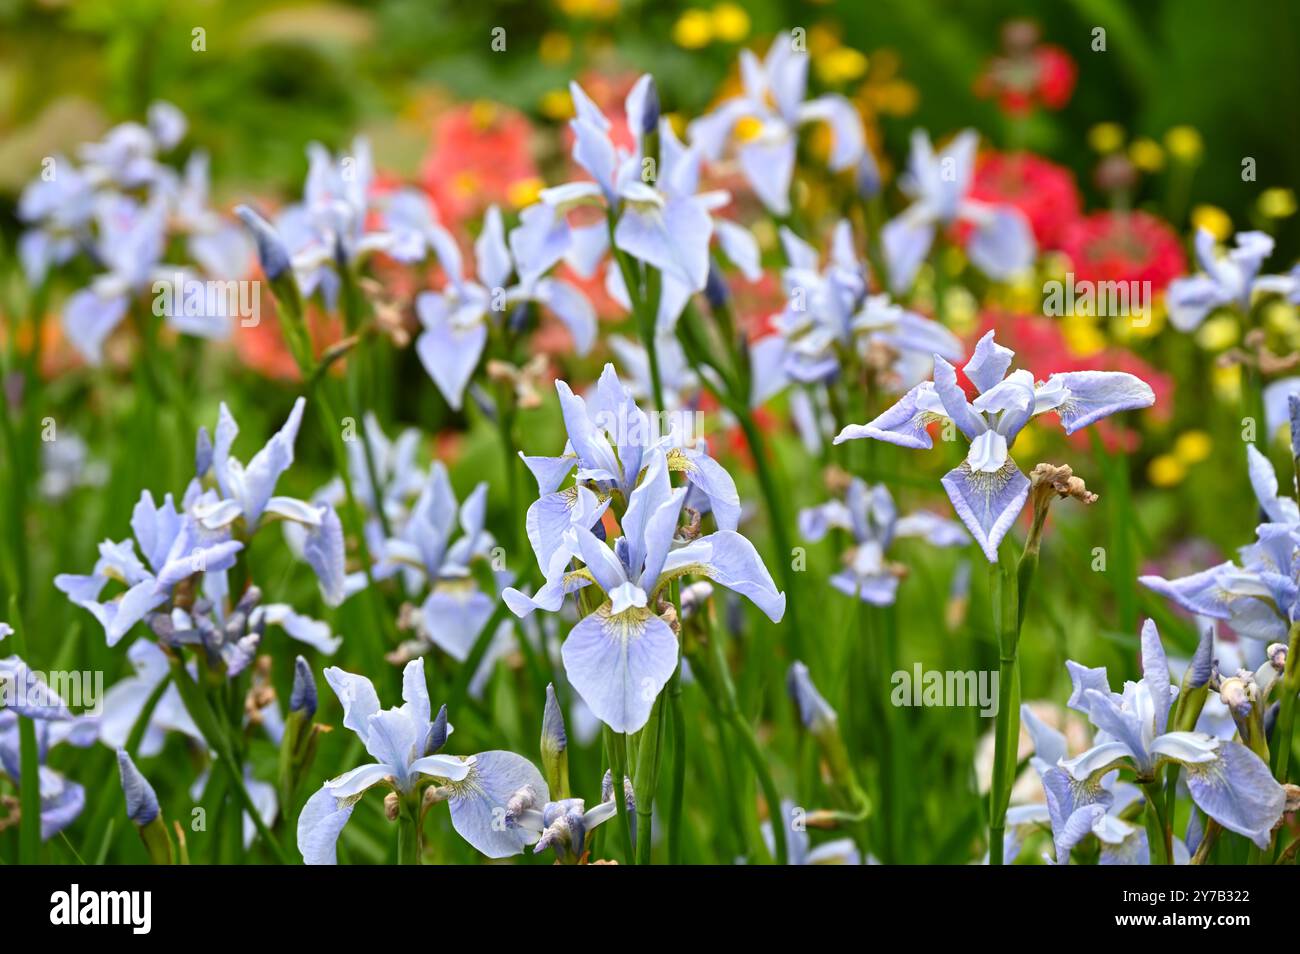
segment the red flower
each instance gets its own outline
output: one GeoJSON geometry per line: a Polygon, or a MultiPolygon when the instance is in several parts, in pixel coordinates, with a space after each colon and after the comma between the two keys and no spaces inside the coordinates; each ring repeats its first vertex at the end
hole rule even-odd
{"type": "Polygon", "coordinates": [[[521,193],[541,179],[531,151],[532,125],[521,112],[494,103],[477,102],[456,107],[441,115],[435,123],[431,145],[422,166],[421,179],[445,224],[456,225],[485,211],[490,204],[518,205],[521,193]]]}
{"type": "Polygon", "coordinates": [[[1039,28],[1030,21],[1014,20],[1005,25],[1002,32],[1004,54],[992,59],[973,85],[975,94],[983,98],[995,98],[1003,111],[1014,116],[1023,116],[1038,107],[1057,111],[1067,105],[1075,86],[1078,68],[1066,51],[1059,46],[1039,43],[1039,28]]]}
{"type": "Polygon", "coordinates": [[[1022,212],[1029,221],[1038,244],[1045,248],[1058,248],[1065,230],[1081,213],[1081,198],[1071,171],[1030,153],[1008,153],[985,152],[978,161],[971,193],[972,198],[992,203],[1010,205],[1022,212]]]}
{"type": "Polygon", "coordinates": [[[1163,220],[1142,212],[1097,212],[1068,223],[1059,247],[1071,258],[1076,281],[1150,281],[1153,291],[1162,291],[1170,281],[1186,272],[1186,260],[1179,237],[1163,220]]]}

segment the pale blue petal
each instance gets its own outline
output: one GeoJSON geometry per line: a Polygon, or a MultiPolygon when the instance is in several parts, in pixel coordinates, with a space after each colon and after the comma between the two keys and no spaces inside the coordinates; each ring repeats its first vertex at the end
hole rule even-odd
{"type": "Polygon", "coordinates": [[[1149,407],[1154,404],[1155,396],[1150,386],[1135,376],[1124,372],[1079,371],[1051,375],[1044,388],[1052,388],[1054,381],[1068,389],[1063,403],[1055,409],[1068,435],[1109,415],[1126,410],[1149,407]]]}
{"type": "Polygon", "coordinates": [[[549,800],[549,790],[541,774],[531,762],[519,755],[506,751],[489,751],[475,755],[466,778],[449,786],[452,792],[448,802],[453,827],[471,846],[489,858],[503,858],[521,853],[528,842],[526,831],[505,824],[506,809],[511,798],[522,789],[531,787],[542,804],[549,800]]]}
{"type": "Polygon", "coordinates": [[[754,192],[769,211],[778,216],[784,216],[790,213],[789,190],[793,176],[796,158],[796,142],[792,136],[787,135],[773,141],[754,140],[740,147],[737,156],[741,169],[754,192]]]}
{"type": "Polygon", "coordinates": [[[338,800],[326,786],[317,791],[308,801],[299,816],[297,828],[297,844],[304,861],[307,865],[333,865],[337,863],[336,848],[338,839],[356,804],[356,798],[338,800]]]}
{"type": "Polygon", "coordinates": [[[1015,355],[1013,351],[996,343],[994,331],[991,330],[980,338],[970,358],[963,369],[966,376],[981,393],[990,390],[1004,379],[1015,355]]]}
{"type": "Polygon", "coordinates": [[[941,480],[959,517],[969,530],[990,562],[997,562],[999,544],[1014,524],[1022,510],[1029,493],[1030,482],[1009,459],[999,471],[974,473],[966,463],[950,471],[941,480]]]}
{"type": "Polygon", "coordinates": [[[449,406],[456,410],[461,408],[465,389],[479,362],[488,338],[488,329],[486,321],[477,321],[467,326],[454,323],[445,300],[433,292],[424,292],[417,297],[416,308],[424,328],[416,341],[415,348],[421,362],[449,406]]]}
{"type": "Polygon", "coordinates": [[[343,725],[358,735],[365,742],[369,734],[369,717],[379,711],[379,702],[377,694],[371,681],[364,676],[347,672],[337,667],[330,667],[323,671],[326,680],[340,701],[344,712],[343,725]]]}
{"type": "Polygon", "coordinates": [[[1260,849],[1267,849],[1270,843],[1272,827],[1280,820],[1286,801],[1285,792],[1272,776],[1267,765],[1251,750],[1237,742],[1220,742],[1216,758],[1213,762],[1184,763],[1188,788],[1196,804],[1223,827],[1251,839],[1260,849]]]}
{"type": "Polygon", "coordinates": [[[616,732],[635,732],[646,723],[654,701],[677,667],[677,638],[666,622],[646,611],[631,611],[612,618],[607,605],[578,622],[563,644],[562,656],[568,680],[598,718],[616,732]]]}

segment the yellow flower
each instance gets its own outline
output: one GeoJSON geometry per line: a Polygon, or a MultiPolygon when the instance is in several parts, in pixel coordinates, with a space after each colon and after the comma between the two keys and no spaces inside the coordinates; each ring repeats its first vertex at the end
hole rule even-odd
{"type": "Polygon", "coordinates": [[[1191,430],[1183,433],[1176,439],[1173,453],[1176,458],[1184,464],[1189,466],[1202,462],[1209,457],[1213,447],[1213,442],[1209,434],[1202,430],[1191,430]]]}
{"type": "Polygon", "coordinates": [[[1257,203],[1260,213],[1269,218],[1276,219],[1287,218],[1295,214],[1297,210],[1296,196],[1292,190],[1285,188],[1276,187],[1265,190],[1260,196],[1257,203]]]}
{"type": "Polygon", "coordinates": [[[1175,456],[1168,454],[1164,454],[1155,458],[1149,463],[1147,474],[1149,480],[1154,486],[1165,488],[1174,486],[1183,481],[1186,475],[1186,465],[1175,456]]]}
{"type": "Polygon", "coordinates": [[[814,60],[816,70],[822,81],[828,85],[837,85],[858,79],[866,73],[868,66],[868,59],[864,54],[853,48],[841,46],[822,54],[814,60]]]}
{"type": "Polygon", "coordinates": [[[1233,229],[1231,218],[1221,208],[1206,204],[1196,205],[1191,214],[1191,221],[1194,226],[1208,231],[1219,241],[1224,241],[1232,235],[1233,229]]]}
{"type": "Polygon", "coordinates": [[[470,116],[472,121],[478,129],[485,130],[490,127],[497,118],[498,110],[497,105],[488,100],[480,99],[474,101],[470,107],[470,116]]]}
{"type": "Polygon", "coordinates": [[[1195,337],[1198,345],[1205,350],[1213,352],[1219,352],[1225,350],[1238,342],[1240,330],[1236,316],[1224,313],[1211,318],[1204,322],[1198,330],[1195,337]]]}
{"type": "Polygon", "coordinates": [[[1283,300],[1276,299],[1264,305],[1262,309],[1262,315],[1265,327],[1274,333],[1285,336],[1289,339],[1300,333],[1300,311],[1294,306],[1283,300]]]}
{"type": "Polygon", "coordinates": [[[1019,433],[1014,442],[1016,454],[1023,460],[1033,460],[1041,447],[1041,442],[1038,430],[1033,427],[1026,427],[1019,433]]]}
{"type": "Polygon", "coordinates": [[[743,116],[733,126],[733,137],[738,142],[745,143],[757,138],[763,130],[763,123],[757,116],[743,116]]]}
{"type": "Polygon", "coordinates": [[[1164,153],[1159,144],[1149,137],[1142,137],[1133,141],[1129,148],[1129,157],[1136,167],[1146,172],[1152,173],[1160,171],[1164,165],[1164,153]]]}
{"type": "Polygon", "coordinates": [[[1227,365],[1214,367],[1211,371],[1211,380],[1214,393],[1219,400],[1226,404],[1234,404],[1240,400],[1241,392],[1242,366],[1235,363],[1227,365]]]}
{"type": "Polygon", "coordinates": [[[542,181],[535,177],[519,179],[509,185],[507,195],[508,200],[514,208],[523,208],[536,202],[544,185],[542,181]]]}
{"type": "Polygon", "coordinates": [[[570,93],[564,89],[557,89],[545,93],[540,100],[539,108],[542,114],[550,119],[559,121],[571,118],[574,114],[574,109],[570,93]]]}
{"type": "Polygon", "coordinates": [[[880,84],[867,84],[872,87],[871,97],[878,111],[884,114],[896,116],[906,116],[915,111],[920,97],[918,89],[910,82],[899,79],[880,84]]]}
{"type": "Polygon", "coordinates": [[[727,43],[738,43],[749,34],[751,23],[748,13],[738,4],[725,2],[714,6],[712,13],[712,30],[717,39],[727,43]]]}
{"type": "Polygon", "coordinates": [[[566,15],[579,18],[609,19],[617,14],[619,7],[618,0],[559,0],[558,5],[566,15]]]}
{"type": "Polygon", "coordinates": [[[1195,128],[1185,125],[1181,125],[1172,128],[1166,132],[1164,139],[1166,147],[1172,156],[1184,162],[1194,162],[1199,158],[1203,150],[1203,141],[1201,135],[1195,128]]]}
{"type": "Polygon", "coordinates": [[[539,45],[539,58],[548,65],[559,65],[568,61],[572,53],[572,43],[568,35],[557,31],[549,31],[541,37],[539,45]]]}
{"type": "Polygon", "coordinates": [[[708,45],[714,39],[714,28],[713,19],[707,11],[699,9],[694,9],[683,12],[673,27],[673,39],[680,46],[687,49],[698,49],[708,45]]]}
{"type": "Polygon", "coordinates": [[[1123,128],[1114,122],[1104,122],[1093,125],[1088,133],[1088,144],[1096,152],[1104,154],[1115,152],[1122,147],[1125,138],[1123,128]]]}
{"type": "Polygon", "coordinates": [[[1062,323],[1062,334],[1067,347],[1072,354],[1082,357],[1094,355],[1105,348],[1106,342],[1104,335],[1099,331],[1095,322],[1087,316],[1076,315],[1065,318],[1062,323]]]}

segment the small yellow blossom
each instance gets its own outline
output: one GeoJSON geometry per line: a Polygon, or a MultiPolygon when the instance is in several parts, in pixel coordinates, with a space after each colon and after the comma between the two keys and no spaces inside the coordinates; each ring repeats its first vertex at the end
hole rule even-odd
{"type": "Polygon", "coordinates": [[[541,38],[539,44],[539,56],[543,63],[550,65],[560,65],[566,63],[572,55],[572,42],[568,35],[557,31],[547,31],[541,38]]]}
{"type": "Polygon", "coordinates": [[[1203,141],[1201,135],[1195,128],[1185,125],[1181,125],[1172,128],[1166,132],[1164,139],[1166,148],[1173,157],[1184,162],[1194,162],[1199,159],[1203,151],[1203,141]]]}
{"type": "Polygon", "coordinates": [[[545,93],[540,100],[539,108],[542,114],[550,119],[558,121],[570,118],[575,114],[571,96],[568,90],[562,89],[556,89],[545,93]]]}
{"type": "Polygon", "coordinates": [[[1261,311],[1264,325],[1269,331],[1285,336],[1290,339],[1300,334],[1300,310],[1284,300],[1274,299],[1264,305],[1261,311]]]}
{"type": "Polygon", "coordinates": [[[1214,316],[1205,321],[1198,330],[1195,337],[1198,345],[1205,350],[1212,352],[1220,352],[1237,344],[1240,336],[1240,329],[1236,316],[1227,313],[1214,316]]]}
{"type": "Polygon", "coordinates": [[[821,80],[828,85],[838,85],[859,79],[866,73],[868,66],[868,59],[863,53],[850,47],[840,46],[817,57],[814,62],[816,71],[821,80]]]}
{"type": "Polygon", "coordinates": [[[512,182],[508,188],[507,199],[514,208],[523,208],[538,201],[539,196],[544,184],[541,180],[535,177],[529,177],[512,182]]]}
{"type": "Polygon", "coordinates": [[[1225,211],[1218,207],[1206,204],[1196,205],[1191,214],[1191,222],[1198,229],[1202,228],[1211,233],[1217,241],[1225,241],[1232,235],[1233,227],[1231,219],[1225,211]]]}
{"type": "Polygon", "coordinates": [[[1094,151],[1103,154],[1115,152],[1123,146],[1125,135],[1121,126],[1113,122],[1102,122],[1091,127],[1087,137],[1089,145],[1094,151]]]}
{"type": "Polygon", "coordinates": [[[712,11],[712,32],[719,41],[727,43],[736,43],[745,39],[749,32],[751,23],[748,13],[736,3],[724,2],[715,6],[712,11]]]}
{"type": "Polygon", "coordinates": [[[1287,218],[1295,214],[1297,210],[1297,203],[1295,193],[1290,189],[1278,187],[1265,189],[1258,199],[1258,209],[1264,216],[1273,219],[1287,218]]]}
{"type": "Polygon", "coordinates": [[[713,19],[707,11],[700,9],[692,9],[682,13],[673,27],[673,39],[678,45],[686,49],[698,49],[706,46],[714,39],[714,26],[713,19]]]}
{"type": "Polygon", "coordinates": [[[1031,460],[1035,458],[1042,445],[1040,435],[1036,427],[1025,427],[1017,436],[1015,440],[1015,451],[1021,460],[1031,460]]]}
{"type": "Polygon", "coordinates": [[[496,104],[488,100],[480,99],[474,101],[470,107],[470,117],[475,126],[482,131],[488,128],[495,122],[499,112],[496,104]]]}
{"type": "Polygon", "coordinates": [[[1164,153],[1159,144],[1149,137],[1140,137],[1132,142],[1129,148],[1129,158],[1137,168],[1149,173],[1159,172],[1164,166],[1165,159],[1164,153]]]}
{"type": "Polygon", "coordinates": [[[1210,456],[1213,446],[1213,441],[1209,434],[1202,430],[1190,430],[1179,435],[1175,442],[1174,453],[1175,457],[1184,464],[1189,466],[1202,462],[1210,456]]]}
{"type": "Polygon", "coordinates": [[[979,303],[975,296],[962,285],[950,285],[944,295],[945,309],[944,313],[948,325],[957,335],[965,336],[974,332],[978,317],[979,303]]]}
{"type": "Polygon", "coordinates": [[[558,0],[558,5],[562,12],[571,17],[597,19],[610,19],[618,13],[619,7],[618,0],[558,0]]]}
{"type": "Polygon", "coordinates": [[[1242,365],[1236,363],[1214,367],[1211,371],[1211,379],[1212,389],[1216,397],[1225,404],[1235,404],[1241,400],[1242,365]]]}
{"type": "Polygon", "coordinates": [[[757,138],[763,132],[763,123],[757,116],[742,116],[734,125],[732,135],[735,140],[742,143],[751,141],[757,138]]]}
{"type": "Polygon", "coordinates": [[[1186,465],[1176,457],[1170,454],[1162,454],[1153,459],[1149,464],[1147,473],[1149,481],[1156,487],[1166,488],[1174,486],[1182,482],[1186,476],[1186,465]]]}
{"type": "Polygon", "coordinates": [[[1062,335],[1068,350],[1073,354],[1080,357],[1092,356],[1105,348],[1106,340],[1093,319],[1087,316],[1076,315],[1065,318],[1062,323],[1062,335]]]}

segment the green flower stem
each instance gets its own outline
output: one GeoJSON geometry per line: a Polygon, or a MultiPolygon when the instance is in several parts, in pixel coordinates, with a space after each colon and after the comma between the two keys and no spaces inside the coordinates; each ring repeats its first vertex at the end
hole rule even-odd
{"type": "Polygon", "coordinates": [[[397,820],[398,832],[398,864],[403,865],[422,865],[421,793],[418,791],[401,799],[397,820]]]}
{"type": "Polygon", "coordinates": [[[1019,731],[1018,697],[1019,693],[1018,643],[1020,614],[1018,594],[1018,573],[1012,574],[1008,559],[990,566],[990,596],[994,627],[999,640],[999,670],[998,703],[995,726],[995,749],[990,791],[989,842],[990,865],[1003,865],[1003,840],[1005,821],[1015,769],[1019,731]]]}
{"type": "Polygon", "coordinates": [[[1172,864],[1172,834],[1169,821],[1164,808],[1163,792],[1157,781],[1141,782],[1146,802],[1146,827],[1149,847],[1154,864],[1167,865],[1172,864]]]}
{"type": "Polygon", "coordinates": [[[1290,628],[1286,666],[1282,678],[1282,693],[1278,715],[1274,731],[1274,741],[1271,747],[1274,773],[1279,782],[1287,782],[1293,738],[1297,696],[1300,691],[1300,622],[1290,628]]]}
{"type": "Polygon", "coordinates": [[[698,674],[700,684],[711,697],[739,741],[743,752],[753,768],[766,801],[772,825],[776,864],[784,866],[788,859],[784,819],[781,818],[780,798],[765,757],[760,749],[753,729],[740,710],[736,692],[723,652],[720,626],[714,614],[707,649],[697,647],[690,656],[694,672],[698,674]]]}
{"type": "Polygon", "coordinates": [[[259,835],[280,864],[291,864],[290,860],[264,822],[244,783],[242,768],[234,753],[229,737],[215,717],[201,686],[192,679],[179,655],[171,655],[169,660],[173,681],[177,687],[185,708],[207,742],[212,745],[231,780],[232,786],[244,809],[252,819],[259,835]]]}
{"type": "Polygon", "coordinates": [[[633,847],[630,818],[628,813],[624,788],[624,780],[626,773],[627,754],[625,737],[604,725],[603,729],[604,741],[611,772],[613,794],[616,804],[618,820],[618,827],[621,832],[625,856],[630,863],[636,864],[636,857],[633,847]]]}

